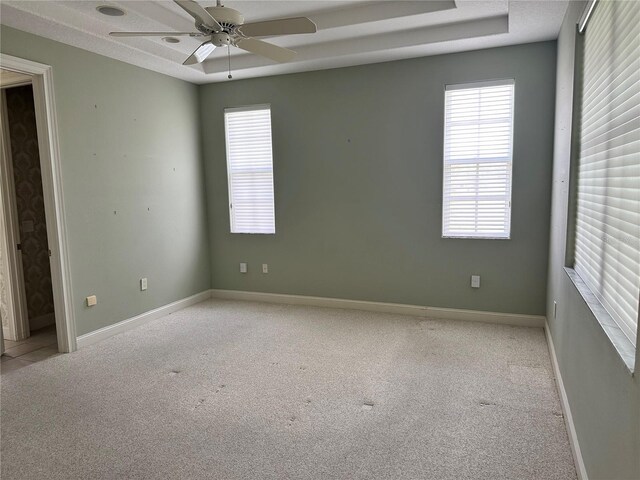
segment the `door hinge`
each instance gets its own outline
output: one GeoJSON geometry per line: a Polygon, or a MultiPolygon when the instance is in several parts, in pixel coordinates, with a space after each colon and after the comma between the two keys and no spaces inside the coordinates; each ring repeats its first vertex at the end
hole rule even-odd
{"type": "Polygon", "coordinates": [[[49,248],[48,250],[48,256],[51,257],[52,256],[52,252],[49,248]]]}

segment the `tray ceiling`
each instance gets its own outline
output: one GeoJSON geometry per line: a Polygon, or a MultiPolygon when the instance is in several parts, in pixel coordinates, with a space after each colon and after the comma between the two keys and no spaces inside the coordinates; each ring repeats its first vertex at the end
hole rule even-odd
{"type": "MultiPolygon", "coordinates": [[[[568,1],[449,0],[435,1],[229,1],[223,4],[240,11],[248,22],[306,15],[318,25],[318,33],[271,38],[267,41],[298,51],[298,55],[291,63],[279,64],[232,47],[231,52],[231,72],[236,79],[340,67],[548,40],[557,38],[568,1]]],[[[203,64],[183,67],[183,62],[202,41],[194,38],[180,37],[180,43],[170,44],[159,38],[115,38],[107,36],[110,31],[194,31],[192,18],[171,1],[21,1],[3,0],[0,4],[0,16],[3,24],[165,74],[196,83],[227,81],[228,63],[226,48],[218,48],[203,64]],[[95,9],[102,4],[124,9],[125,15],[117,17],[104,16],[95,9]]],[[[205,7],[215,5],[215,1],[205,0],[198,2],[205,7]]]]}

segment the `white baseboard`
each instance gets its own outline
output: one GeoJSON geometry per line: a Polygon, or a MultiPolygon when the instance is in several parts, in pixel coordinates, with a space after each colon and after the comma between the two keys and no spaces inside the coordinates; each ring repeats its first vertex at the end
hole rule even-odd
{"type": "Polygon", "coordinates": [[[545,324],[545,316],[514,314],[467,310],[377,302],[341,299],[320,297],[243,291],[212,289],[212,298],[235,300],[257,301],[271,303],[350,309],[433,318],[454,320],[475,321],[490,323],[543,328],[545,324]]]}
{"type": "Polygon", "coordinates": [[[114,324],[77,337],[77,347],[81,348],[96,343],[112,336],[127,331],[154,320],[189,306],[211,298],[211,291],[208,290],[177,301],[176,301],[114,324]]]}
{"type": "Polygon", "coordinates": [[[229,290],[211,289],[171,303],[117,323],[77,337],[77,344],[78,348],[93,344],[189,306],[211,298],[283,304],[349,309],[443,319],[484,322],[489,323],[543,328],[545,324],[545,317],[532,315],[502,313],[433,307],[377,302],[306,296],[229,290]]]}
{"type": "Polygon", "coordinates": [[[555,350],[548,323],[545,320],[545,326],[544,328],[550,354],[552,365],[563,412],[567,431],[576,469],[578,480],[588,480],[586,470],[580,448],[566,392],[560,372],[555,350]]]}

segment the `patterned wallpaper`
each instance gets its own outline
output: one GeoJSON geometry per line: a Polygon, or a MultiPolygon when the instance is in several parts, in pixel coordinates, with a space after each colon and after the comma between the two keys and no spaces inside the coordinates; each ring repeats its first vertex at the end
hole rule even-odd
{"type": "Polygon", "coordinates": [[[16,198],[19,222],[28,316],[32,319],[53,313],[54,309],[43,196],[32,86],[27,86],[6,89],[7,110],[9,121],[9,130],[15,182],[16,198]]]}

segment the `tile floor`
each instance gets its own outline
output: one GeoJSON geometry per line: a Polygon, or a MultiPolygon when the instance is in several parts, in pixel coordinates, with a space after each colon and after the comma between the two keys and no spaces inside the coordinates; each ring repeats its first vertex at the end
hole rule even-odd
{"type": "Polygon", "coordinates": [[[18,341],[4,340],[4,345],[5,351],[1,358],[0,371],[3,373],[25,367],[31,364],[59,354],[58,352],[55,325],[32,332],[31,336],[27,339],[18,341]]]}

